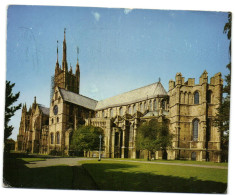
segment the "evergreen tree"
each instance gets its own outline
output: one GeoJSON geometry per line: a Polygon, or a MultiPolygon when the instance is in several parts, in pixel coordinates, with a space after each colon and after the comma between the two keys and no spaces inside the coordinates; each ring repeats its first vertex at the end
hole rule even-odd
{"type": "Polygon", "coordinates": [[[219,129],[221,133],[221,141],[222,157],[222,161],[227,161],[228,159],[228,153],[229,133],[229,128],[230,108],[230,98],[231,78],[231,23],[232,17],[231,13],[228,13],[228,22],[225,24],[223,32],[227,34],[227,37],[230,42],[229,48],[230,62],[226,67],[229,69],[229,74],[225,76],[225,80],[226,84],[223,88],[223,94],[225,94],[225,96],[222,101],[221,105],[219,106],[217,114],[215,118],[215,127],[216,125],[219,129]]]}
{"type": "Polygon", "coordinates": [[[13,106],[14,103],[18,100],[20,93],[20,92],[13,94],[12,90],[15,85],[15,83],[12,83],[11,85],[10,81],[6,81],[6,90],[5,107],[5,122],[4,139],[4,143],[6,142],[7,138],[11,135],[14,128],[11,124],[10,126],[9,123],[11,119],[12,116],[14,116],[15,112],[21,108],[21,104],[17,105],[18,106],[13,106]]]}

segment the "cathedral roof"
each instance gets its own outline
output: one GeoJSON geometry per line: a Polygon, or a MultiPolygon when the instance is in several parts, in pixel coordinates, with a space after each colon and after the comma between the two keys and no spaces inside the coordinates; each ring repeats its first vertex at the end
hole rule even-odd
{"type": "Polygon", "coordinates": [[[38,104],[39,109],[43,112],[42,113],[49,116],[50,109],[40,104],[38,104]]]}
{"type": "Polygon", "coordinates": [[[66,89],[59,88],[60,91],[63,99],[68,102],[84,107],[92,110],[96,110],[95,109],[97,102],[97,101],[92,99],[85,96],[83,96],[79,94],[77,94],[73,92],[65,90],[66,89]]]}
{"type": "Polygon", "coordinates": [[[167,96],[167,92],[166,91],[162,85],[161,82],[157,82],[131,91],[120,94],[116,96],[115,96],[99,101],[95,108],[95,110],[99,110],[104,109],[110,107],[125,105],[141,101],[151,98],[159,96],[167,96]]]}

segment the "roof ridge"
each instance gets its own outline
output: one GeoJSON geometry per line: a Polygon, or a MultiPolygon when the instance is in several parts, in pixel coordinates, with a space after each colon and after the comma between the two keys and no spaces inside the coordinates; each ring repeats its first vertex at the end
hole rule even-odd
{"type": "Polygon", "coordinates": [[[98,101],[98,102],[103,101],[116,96],[122,95],[126,93],[132,92],[143,88],[148,87],[152,85],[156,84],[159,82],[154,82],[156,83],[149,84],[135,89],[121,93],[118,94],[104,99],[98,101]]]}
{"type": "Polygon", "coordinates": [[[59,88],[59,90],[63,90],[67,92],[72,93],[76,95],[84,97],[94,101],[98,102],[98,101],[89,97],[79,94],[76,93],[62,88],[59,88]]]}

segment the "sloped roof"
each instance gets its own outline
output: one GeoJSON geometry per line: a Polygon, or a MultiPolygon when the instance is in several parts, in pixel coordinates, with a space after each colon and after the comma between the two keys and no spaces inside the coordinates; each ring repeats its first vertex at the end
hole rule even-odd
{"type": "Polygon", "coordinates": [[[150,98],[158,96],[166,96],[167,94],[166,90],[164,88],[160,82],[157,82],[137,89],[114,96],[98,102],[95,108],[95,110],[99,110],[104,109],[110,107],[124,105],[140,101],[145,100],[148,98],[150,98]]]}
{"type": "Polygon", "coordinates": [[[40,104],[38,104],[39,109],[43,112],[42,113],[49,116],[50,109],[40,104]]]}
{"type": "Polygon", "coordinates": [[[63,99],[68,102],[84,107],[92,110],[95,110],[96,104],[97,106],[97,101],[82,95],[74,93],[75,92],[68,91],[64,89],[59,88],[60,91],[63,99]]]}

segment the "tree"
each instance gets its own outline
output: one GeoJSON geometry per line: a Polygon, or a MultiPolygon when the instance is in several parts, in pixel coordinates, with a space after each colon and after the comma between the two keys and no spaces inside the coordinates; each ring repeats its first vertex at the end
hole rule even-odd
{"type": "MultiPolygon", "coordinates": [[[[81,125],[73,132],[71,144],[70,146],[71,150],[73,150],[77,152],[97,150],[99,150],[100,139],[99,137],[101,134],[103,139],[103,133],[103,129],[99,127],[89,126],[85,126],[81,125]]],[[[104,140],[102,139],[102,147],[103,145],[103,141],[104,140]]]]}
{"type": "Polygon", "coordinates": [[[152,155],[153,152],[160,150],[162,150],[163,154],[163,157],[166,152],[167,147],[171,146],[172,135],[170,133],[168,127],[168,123],[166,119],[163,119],[162,123],[157,121],[159,120],[153,119],[152,120],[145,122],[142,123],[137,130],[136,142],[136,146],[137,150],[147,150],[148,152],[148,161],[149,159],[149,151],[152,155]]]}
{"type": "Polygon", "coordinates": [[[227,34],[227,37],[230,42],[229,49],[230,63],[226,66],[229,70],[229,74],[225,76],[225,80],[226,84],[223,88],[223,93],[225,96],[222,101],[222,102],[218,108],[217,110],[217,114],[214,121],[214,125],[217,126],[222,135],[221,140],[222,157],[222,161],[227,161],[228,159],[228,153],[229,133],[229,128],[230,108],[230,98],[231,78],[231,23],[232,17],[231,13],[228,13],[228,22],[225,24],[223,32],[227,34]]]}
{"type": "Polygon", "coordinates": [[[14,128],[11,124],[10,126],[9,123],[11,119],[12,116],[14,116],[15,112],[21,108],[21,104],[17,105],[18,106],[13,106],[14,103],[18,100],[20,93],[20,92],[13,94],[12,90],[15,85],[15,83],[10,84],[12,83],[10,81],[6,81],[6,90],[5,107],[5,122],[4,139],[4,143],[6,142],[7,138],[11,135],[14,128]]]}

